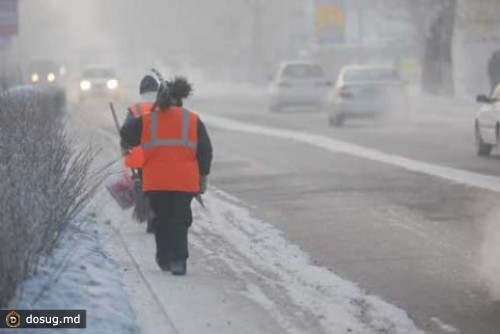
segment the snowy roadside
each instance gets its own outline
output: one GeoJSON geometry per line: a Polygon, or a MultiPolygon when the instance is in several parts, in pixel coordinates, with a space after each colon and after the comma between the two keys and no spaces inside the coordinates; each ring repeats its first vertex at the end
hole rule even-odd
{"type": "MultiPolygon", "coordinates": [[[[39,266],[36,275],[24,282],[16,302],[9,306],[14,309],[87,309],[87,328],[85,332],[98,334],[119,333],[137,333],[138,329],[134,313],[125,291],[119,267],[116,262],[110,258],[109,253],[105,251],[105,245],[110,237],[109,228],[99,223],[94,214],[82,215],[79,221],[73,224],[59,247],[55,251],[53,258],[46,258],[39,266]]],[[[76,330],[60,329],[28,330],[24,328],[23,333],[72,333],[76,330]]]]}
{"type": "Polygon", "coordinates": [[[203,209],[194,203],[195,222],[190,232],[191,256],[186,277],[176,277],[160,271],[153,259],[155,246],[153,236],[145,233],[144,226],[130,223],[130,212],[122,212],[114,205],[103,204],[102,219],[109,219],[121,237],[108,245],[118,262],[127,265],[127,272],[136,270],[125,281],[133,301],[142,333],[388,333],[420,333],[406,313],[374,296],[367,295],[354,284],[339,278],[330,270],[313,265],[307,255],[284,239],[280,232],[270,224],[252,218],[249,209],[242,203],[222,191],[212,190],[205,198],[208,209],[203,209]]]}
{"type": "MultiPolygon", "coordinates": [[[[368,295],[354,284],[338,277],[330,270],[314,265],[306,254],[285,239],[273,225],[253,218],[254,210],[220,190],[212,189],[205,197],[208,209],[203,209],[194,203],[195,222],[190,232],[190,257],[187,277],[176,277],[160,271],[154,260],[154,236],[145,233],[144,226],[131,222],[131,211],[121,211],[103,188],[94,198],[89,212],[68,236],[55,255],[55,259],[42,265],[37,275],[25,283],[23,292],[14,308],[58,308],[87,309],[88,333],[336,333],[421,333],[404,311],[374,296],[368,295]]],[[[102,130],[90,134],[108,149],[101,154],[101,163],[109,160],[116,148],[116,138],[102,130]]]]}

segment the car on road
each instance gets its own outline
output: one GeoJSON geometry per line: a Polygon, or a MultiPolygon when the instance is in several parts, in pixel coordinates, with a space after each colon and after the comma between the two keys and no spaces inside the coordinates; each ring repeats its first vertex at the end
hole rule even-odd
{"type": "Polygon", "coordinates": [[[83,102],[89,98],[103,97],[115,99],[121,99],[121,93],[120,85],[117,73],[112,67],[99,65],[97,66],[87,66],[82,72],[79,84],[79,101],[83,102]]]}
{"type": "Polygon", "coordinates": [[[270,108],[274,111],[279,111],[285,107],[294,106],[309,106],[318,109],[322,108],[326,100],[327,95],[332,83],[319,65],[313,62],[299,61],[292,61],[288,62],[282,62],[276,75],[269,87],[270,108]]]}
{"type": "Polygon", "coordinates": [[[60,72],[61,68],[55,61],[49,60],[35,60],[29,63],[27,67],[27,71],[28,81],[33,84],[44,84],[57,85],[61,84],[62,76],[60,72]]]}
{"type": "Polygon", "coordinates": [[[59,64],[52,60],[48,59],[38,59],[30,62],[26,68],[27,69],[26,76],[27,76],[26,81],[33,85],[43,87],[42,89],[46,91],[51,91],[54,97],[60,105],[65,105],[66,101],[66,92],[64,78],[62,68],[59,64]]]}
{"type": "Polygon", "coordinates": [[[489,156],[494,147],[498,148],[500,145],[500,84],[498,84],[490,95],[478,95],[476,99],[477,102],[482,104],[480,109],[475,118],[474,129],[475,135],[476,153],[480,156],[489,156]]]}
{"type": "Polygon", "coordinates": [[[369,117],[374,118],[385,114],[400,117],[408,115],[408,96],[406,82],[402,80],[398,70],[394,67],[386,65],[369,64],[365,65],[354,65],[344,66],[340,71],[329,99],[328,116],[329,124],[333,126],[342,126],[347,118],[354,118],[369,117]]]}

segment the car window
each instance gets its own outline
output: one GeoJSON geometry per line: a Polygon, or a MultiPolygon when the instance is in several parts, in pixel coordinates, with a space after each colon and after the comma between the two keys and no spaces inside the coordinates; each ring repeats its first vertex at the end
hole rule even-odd
{"type": "Polygon", "coordinates": [[[53,62],[47,61],[42,61],[38,62],[34,62],[29,65],[29,71],[32,72],[55,72],[58,70],[58,66],[53,62]]]}
{"type": "Polygon", "coordinates": [[[289,65],[284,68],[281,77],[285,79],[306,79],[322,77],[324,76],[322,69],[318,65],[306,64],[298,64],[296,65],[289,65]]]}
{"type": "Polygon", "coordinates": [[[367,69],[350,69],[345,71],[344,76],[344,80],[347,82],[355,82],[388,81],[396,81],[400,80],[397,70],[389,68],[371,68],[367,69]]]}
{"type": "Polygon", "coordinates": [[[86,78],[112,78],[116,77],[116,76],[115,72],[111,69],[100,69],[96,68],[94,69],[88,69],[83,72],[83,76],[86,78]]]}

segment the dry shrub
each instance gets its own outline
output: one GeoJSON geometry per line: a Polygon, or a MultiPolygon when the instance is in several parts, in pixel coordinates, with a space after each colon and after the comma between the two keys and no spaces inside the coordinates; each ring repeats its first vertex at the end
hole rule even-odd
{"type": "Polygon", "coordinates": [[[94,155],[90,148],[78,148],[70,141],[64,125],[64,109],[58,96],[58,92],[48,89],[21,88],[0,94],[0,222],[1,226],[0,239],[0,306],[6,304],[15,294],[18,284],[36,269],[39,260],[42,256],[49,255],[56,245],[67,227],[90,197],[95,187],[89,180],[90,165],[94,155]]]}

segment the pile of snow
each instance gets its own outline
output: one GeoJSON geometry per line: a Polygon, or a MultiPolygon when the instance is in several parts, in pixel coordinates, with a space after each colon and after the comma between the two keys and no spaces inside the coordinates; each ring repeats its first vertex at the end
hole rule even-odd
{"type": "MultiPolygon", "coordinates": [[[[60,246],[55,252],[52,258],[47,257],[41,262],[35,275],[23,283],[22,288],[16,302],[9,306],[13,309],[87,309],[87,327],[84,331],[95,334],[122,333],[138,333],[135,316],[123,286],[120,269],[105,251],[105,244],[110,237],[110,233],[106,227],[98,224],[95,218],[86,216],[71,226],[60,246]]],[[[52,330],[48,329],[44,333],[71,333],[75,330],[56,329],[52,330]]],[[[26,329],[22,333],[30,333],[26,329]]]]}

